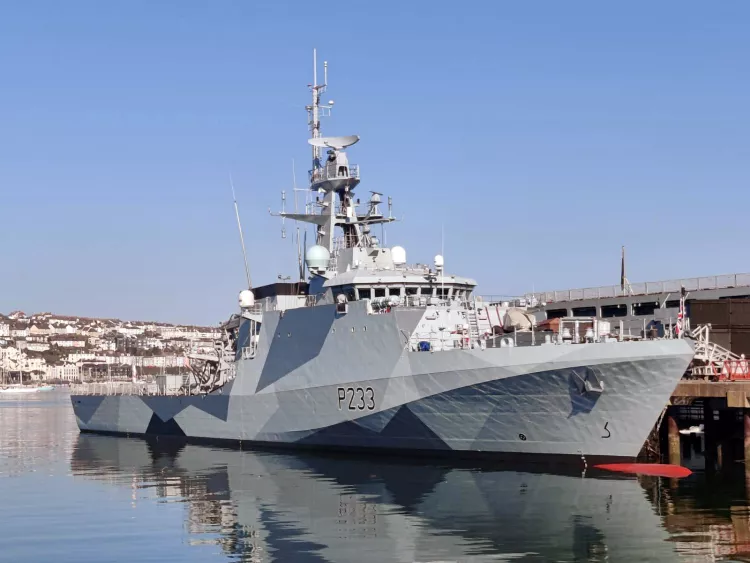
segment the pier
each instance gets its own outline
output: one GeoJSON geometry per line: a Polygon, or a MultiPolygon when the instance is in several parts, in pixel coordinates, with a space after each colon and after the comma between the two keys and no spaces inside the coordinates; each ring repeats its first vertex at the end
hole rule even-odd
{"type": "Polygon", "coordinates": [[[746,471],[750,470],[750,382],[698,382],[686,381],[678,385],[659,428],[660,456],[664,462],[710,471],[720,471],[730,464],[745,463],[746,471]]]}
{"type": "Polygon", "coordinates": [[[750,363],[745,354],[749,351],[750,321],[750,299],[716,299],[693,304],[690,320],[699,323],[692,333],[696,340],[696,359],[689,373],[676,387],[659,428],[659,453],[663,460],[675,464],[700,466],[703,457],[703,468],[709,471],[721,470],[744,462],[746,472],[750,472],[750,363]]]}

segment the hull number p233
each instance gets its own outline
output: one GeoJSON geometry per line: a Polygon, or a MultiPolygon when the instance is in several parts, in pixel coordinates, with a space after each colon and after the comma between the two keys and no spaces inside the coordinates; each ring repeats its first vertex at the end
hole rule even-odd
{"type": "Polygon", "coordinates": [[[338,406],[339,410],[346,409],[354,411],[359,410],[375,410],[374,390],[370,387],[363,388],[361,387],[337,387],[338,406]]]}

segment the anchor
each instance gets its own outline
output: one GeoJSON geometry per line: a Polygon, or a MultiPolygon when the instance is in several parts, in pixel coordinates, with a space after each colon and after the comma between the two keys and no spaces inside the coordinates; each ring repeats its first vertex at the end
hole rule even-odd
{"type": "Polygon", "coordinates": [[[576,370],[572,370],[577,388],[581,395],[594,395],[599,396],[604,390],[604,383],[591,367],[585,367],[585,376],[581,376],[576,370]]]}

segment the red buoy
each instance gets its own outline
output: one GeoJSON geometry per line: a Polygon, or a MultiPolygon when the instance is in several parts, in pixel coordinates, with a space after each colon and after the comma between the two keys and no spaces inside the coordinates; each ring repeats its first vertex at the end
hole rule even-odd
{"type": "Polygon", "coordinates": [[[628,463],[614,463],[612,464],[604,464],[594,465],[595,468],[617,472],[657,476],[673,478],[679,478],[686,477],[692,474],[692,471],[687,468],[678,465],[668,464],[628,463]]]}

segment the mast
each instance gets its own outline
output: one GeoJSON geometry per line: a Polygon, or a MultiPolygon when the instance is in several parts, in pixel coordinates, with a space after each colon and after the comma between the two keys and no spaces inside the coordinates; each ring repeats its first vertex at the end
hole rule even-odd
{"type": "MultiPolygon", "coordinates": [[[[331,258],[335,258],[339,249],[335,243],[336,228],[341,228],[344,232],[342,248],[366,247],[376,242],[376,237],[370,235],[370,225],[394,221],[393,217],[383,217],[378,208],[381,201],[379,192],[373,192],[366,214],[358,213],[359,199],[355,198],[354,191],[360,181],[359,166],[349,161],[345,150],[360,140],[359,135],[335,136],[322,136],[320,119],[329,115],[334,104],[333,100],[321,105],[321,96],[327,89],[327,61],[324,61],[323,83],[318,85],[317,50],[313,49],[313,83],[308,85],[312,95],[312,103],[305,106],[308,114],[308,128],[312,132],[308,142],[312,147],[312,165],[309,171],[309,194],[315,193],[316,197],[310,208],[306,205],[305,212],[288,213],[283,207],[281,213],[269,213],[273,215],[316,225],[315,246],[323,247],[331,258]]],[[[389,213],[391,201],[389,197],[389,213]]]]}
{"type": "MultiPolygon", "coordinates": [[[[320,138],[320,124],[321,110],[330,109],[330,104],[326,106],[321,106],[320,101],[321,94],[325,92],[327,88],[327,61],[324,61],[324,82],[321,86],[317,82],[317,51],[314,47],[313,52],[313,82],[310,86],[312,95],[312,104],[306,107],[309,117],[308,124],[313,138],[320,138]]],[[[313,167],[316,158],[320,158],[320,147],[312,145],[312,157],[313,167]]]]}

